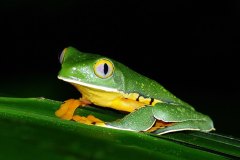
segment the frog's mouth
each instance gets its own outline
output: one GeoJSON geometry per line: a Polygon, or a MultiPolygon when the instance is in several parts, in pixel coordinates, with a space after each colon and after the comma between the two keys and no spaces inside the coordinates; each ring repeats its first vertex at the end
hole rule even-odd
{"type": "Polygon", "coordinates": [[[58,75],[58,79],[71,83],[87,87],[101,90],[108,92],[115,92],[119,93],[120,91],[115,88],[111,88],[103,86],[100,86],[96,85],[83,82],[82,82],[78,80],[76,80],[73,78],[69,79],[71,78],[67,78],[59,76],[58,75]]]}

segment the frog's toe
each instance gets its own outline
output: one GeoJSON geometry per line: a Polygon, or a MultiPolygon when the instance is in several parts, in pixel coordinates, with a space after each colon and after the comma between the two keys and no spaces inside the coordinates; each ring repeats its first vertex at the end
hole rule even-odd
{"type": "Polygon", "coordinates": [[[72,118],[74,121],[85,124],[90,125],[93,123],[86,117],[81,116],[77,115],[74,115],[72,118]]]}
{"type": "Polygon", "coordinates": [[[93,122],[91,123],[102,123],[103,121],[99,119],[92,115],[88,115],[87,118],[89,120],[93,122]]]}
{"type": "Polygon", "coordinates": [[[76,115],[74,115],[72,119],[77,122],[90,125],[104,126],[105,123],[101,120],[92,115],[88,115],[87,117],[76,115]]]}

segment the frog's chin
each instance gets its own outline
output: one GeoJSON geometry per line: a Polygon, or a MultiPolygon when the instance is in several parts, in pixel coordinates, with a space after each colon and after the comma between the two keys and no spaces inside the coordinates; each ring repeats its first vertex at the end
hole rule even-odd
{"type": "Polygon", "coordinates": [[[106,87],[104,86],[100,86],[96,85],[83,82],[81,82],[81,81],[70,78],[66,78],[61,76],[58,76],[58,79],[65,81],[70,83],[79,85],[84,86],[91,88],[97,89],[109,92],[119,92],[117,89],[113,88],[106,87]]]}

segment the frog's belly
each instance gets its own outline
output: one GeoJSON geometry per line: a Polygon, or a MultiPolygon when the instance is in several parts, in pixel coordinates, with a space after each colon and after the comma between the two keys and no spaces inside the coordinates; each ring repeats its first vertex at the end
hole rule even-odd
{"type": "Polygon", "coordinates": [[[125,98],[124,95],[124,93],[118,92],[111,92],[93,88],[88,87],[79,85],[73,84],[81,93],[82,94],[82,98],[89,100],[89,101],[98,106],[105,107],[113,108],[114,109],[124,111],[131,112],[138,108],[143,107],[145,104],[141,102],[134,100],[125,98]]]}

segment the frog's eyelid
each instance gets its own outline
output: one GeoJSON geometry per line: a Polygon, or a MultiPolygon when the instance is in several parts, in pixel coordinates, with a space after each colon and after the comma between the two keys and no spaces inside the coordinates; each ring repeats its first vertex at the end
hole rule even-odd
{"type": "Polygon", "coordinates": [[[67,48],[65,48],[59,55],[59,61],[62,65],[64,58],[64,56],[66,52],[67,48]]]}

